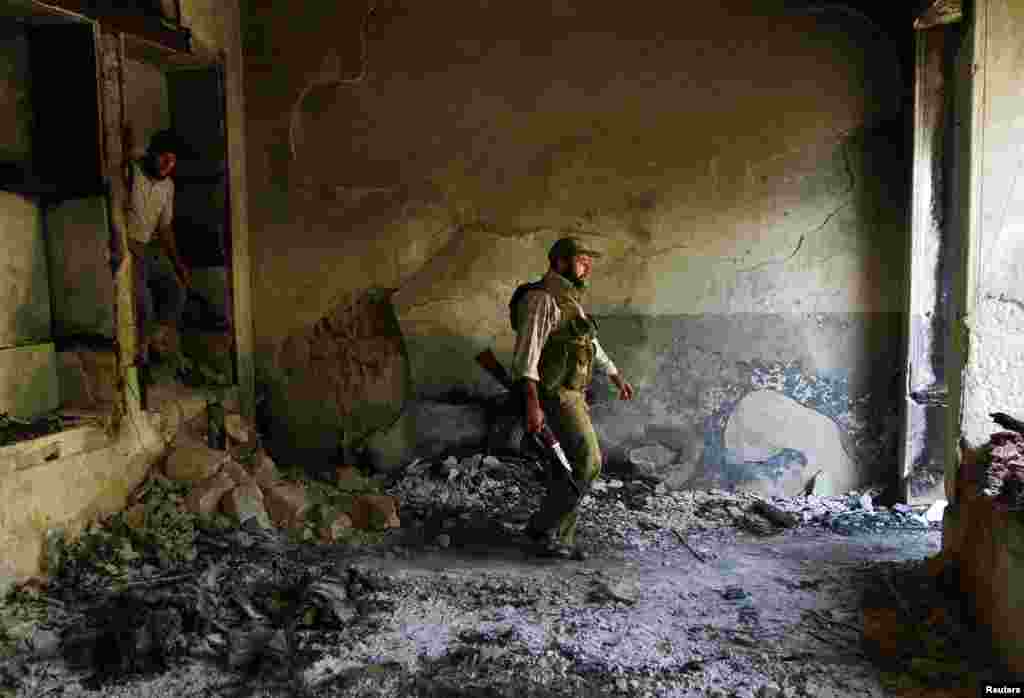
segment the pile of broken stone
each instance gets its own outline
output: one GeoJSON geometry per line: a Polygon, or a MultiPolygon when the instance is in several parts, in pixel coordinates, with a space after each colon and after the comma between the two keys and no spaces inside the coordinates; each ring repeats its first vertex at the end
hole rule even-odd
{"type": "MultiPolygon", "coordinates": [[[[899,504],[887,508],[874,503],[882,488],[873,488],[837,496],[809,495],[789,498],[769,497],[749,492],[717,490],[672,490],[650,474],[637,475],[620,471],[597,480],[581,502],[578,529],[582,544],[595,554],[616,549],[677,546],[679,533],[712,533],[738,529],[758,535],[769,535],[800,526],[820,526],[845,535],[895,528],[925,530],[938,523],[939,513],[899,504]]],[[[478,453],[459,458],[451,455],[431,460],[418,459],[404,469],[386,490],[402,501],[403,513],[411,521],[441,510],[450,520],[476,513],[499,520],[511,534],[521,531],[544,491],[544,471],[536,461],[517,456],[497,456],[478,453]]],[[[450,538],[442,533],[436,543],[445,548],[450,538]]]]}
{"type": "MultiPolygon", "coordinates": [[[[355,467],[343,465],[336,468],[334,481],[315,483],[298,474],[284,477],[272,459],[261,447],[255,431],[240,414],[227,414],[224,421],[229,447],[223,451],[211,448],[205,443],[204,418],[194,422],[182,432],[163,465],[162,472],[154,475],[187,486],[189,490],[181,505],[189,514],[208,516],[220,513],[240,525],[256,525],[264,529],[275,528],[296,533],[306,540],[313,538],[325,543],[336,542],[350,529],[399,528],[398,503],[393,497],[373,493],[380,485],[364,477],[355,467]],[[317,511],[312,491],[314,487],[322,491],[333,486],[333,506],[317,511]],[[339,496],[343,492],[351,493],[349,497],[339,496]]],[[[139,502],[128,510],[129,518],[142,524],[143,506],[139,502]]]]}
{"type": "Polygon", "coordinates": [[[978,481],[983,495],[994,498],[1010,507],[1017,508],[1024,507],[1024,434],[1008,431],[992,433],[989,444],[982,451],[989,458],[984,474],[978,481]]]}

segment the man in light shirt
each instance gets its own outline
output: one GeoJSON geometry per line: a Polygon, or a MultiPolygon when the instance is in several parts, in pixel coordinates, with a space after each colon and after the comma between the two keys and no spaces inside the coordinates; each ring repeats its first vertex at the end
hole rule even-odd
{"type": "MultiPolygon", "coordinates": [[[[549,251],[550,268],[542,279],[518,288],[509,307],[517,336],[512,365],[513,376],[519,383],[523,391],[527,432],[538,432],[547,419],[573,467],[574,478],[584,491],[601,473],[602,457],[585,398],[595,363],[618,388],[620,399],[633,399],[633,388],[621,375],[598,341],[596,321],[583,310],[581,302],[597,251],[587,248],[578,238],[566,237],[557,241],[549,251]]],[[[550,478],[547,493],[527,527],[527,536],[543,544],[542,552],[553,556],[580,559],[584,556],[575,546],[578,497],[565,477],[550,478]]]]}
{"type": "Polygon", "coordinates": [[[169,131],[160,131],[153,136],[144,159],[129,162],[126,177],[129,190],[126,209],[129,250],[134,258],[136,309],[139,334],[139,353],[137,360],[143,367],[148,363],[150,346],[163,337],[175,337],[185,303],[187,290],[190,284],[190,272],[179,255],[172,224],[173,219],[175,187],[171,175],[175,169],[178,155],[183,147],[176,135],[169,131]]]}

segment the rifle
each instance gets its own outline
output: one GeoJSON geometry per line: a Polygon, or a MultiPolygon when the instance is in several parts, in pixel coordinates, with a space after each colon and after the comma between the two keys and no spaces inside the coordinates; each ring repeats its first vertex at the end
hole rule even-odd
{"type": "MultiPolygon", "coordinates": [[[[565,470],[568,481],[578,497],[582,497],[582,491],[573,476],[573,470],[556,436],[549,426],[545,423],[539,432],[529,434],[540,448],[542,453],[546,454],[549,460],[556,462],[565,470]]],[[[476,356],[476,362],[503,386],[514,394],[516,386],[503,365],[499,362],[491,349],[487,349],[476,356]]]]}

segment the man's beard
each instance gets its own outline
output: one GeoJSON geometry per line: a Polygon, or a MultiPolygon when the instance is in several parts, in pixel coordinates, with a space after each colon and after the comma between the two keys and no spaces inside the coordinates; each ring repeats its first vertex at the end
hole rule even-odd
{"type": "Polygon", "coordinates": [[[166,176],[160,174],[159,161],[158,156],[151,154],[147,154],[143,161],[143,168],[145,172],[151,179],[158,180],[162,180],[166,178],[166,176]]]}
{"type": "Polygon", "coordinates": [[[580,291],[586,290],[588,286],[588,279],[577,276],[574,270],[570,269],[563,273],[562,276],[572,283],[575,288],[580,291]]]}

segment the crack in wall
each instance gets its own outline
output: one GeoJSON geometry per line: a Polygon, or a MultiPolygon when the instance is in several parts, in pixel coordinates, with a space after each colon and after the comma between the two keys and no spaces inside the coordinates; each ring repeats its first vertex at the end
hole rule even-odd
{"type": "Polygon", "coordinates": [[[990,293],[986,295],[986,299],[995,301],[1013,306],[1022,311],[1024,311],[1024,301],[1009,297],[1007,297],[1004,293],[1000,293],[998,297],[990,293]]]}
{"type": "Polygon", "coordinates": [[[368,72],[369,57],[368,44],[369,24],[377,10],[378,0],[373,0],[370,5],[364,17],[360,32],[361,52],[359,73],[355,77],[346,78],[341,76],[340,58],[333,50],[329,51],[321,68],[320,75],[303,88],[291,109],[289,129],[289,152],[292,160],[297,159],[297,135],[300,129],[299,121],[301,114],[301,107],[308,95],[315,89],[322,87],[356,86],[365,82],[368,72]]]}

